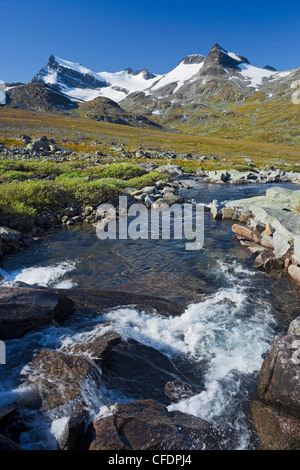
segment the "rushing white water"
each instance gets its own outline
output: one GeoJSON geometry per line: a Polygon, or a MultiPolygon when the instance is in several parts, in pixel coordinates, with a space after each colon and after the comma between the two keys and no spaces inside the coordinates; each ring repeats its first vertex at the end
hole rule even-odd
{"type": "Polygon", "coordinates": [[[70,279],[65,277],[76,268],[76,261],[63,261],[63,262],[48,266],[34,266],[32,267],[19,269],[11,272],[10,273],[0,268],[0,285],[11,286],[11,287],[15,286],[19,283],[24,283],[30,285],[36,285],[44,287],[64,288],[65,289],[71,288],[77,285],[70,279]]]}
{"type": "Polygon", "coordinates": [[[275,322],[271,315],[269,306],[249,295],[249,277],[253,273],[236,262],[231,265],[221,263],[217,268],[226,276],[228,286],[219,289],[214,295],[208,296],[203,302],[190,305],[182,315],[167,318],[156,314],[152,315],[146,314],[127,308],[116,309],[107,315],[107,319],[115,321],[113,328],[125,338],[132,338],[142,343],[153,347],[170,356],[185,355],[193,361],[205,363],[205,390],[199,394],[169,406],[169,410],[179,410],[207,420],[217,425],[225,426],[235,434],[236,448],[245,448],[249,445],[250,433],[247,427],[244,414],[240,406],[242,378],[259,371],[262,361],[262,355],[267,351],[274,336],[273,330],[275,322]]]}
{"type": "MultiPolygon", "coordinates": [[[[203,364],[203,376],[204,389],[201,393],[169,406],[169,410],[179,410],[199,417],[208,421],[234,435],[234,447],[238,449],[249,449],[250,433],[241,404],[242,400],[247,399],[243,379],[252,374],[257,374],[262,362],[262,355],[267,351],[274,336],[275,322],[270,312],[270,306],[261,302],[259,292],[254,297],[251,288],[254,271],[246,268],[242,263],[231,259],[226,261],[216,261],[213,269],[220,279],[220,287],[212,294],[206,295],[201,302],[190,305],[182,315],[166,317],[156,314],[143,313],[132,307],[113,309],[104,316],[92,319],[95,326],[89,330],[71,327],[58,329],[52,326],[40,332],[32,333],[19,340],[12,341],[9,347],[12,354],[17,357],[21,342],[25,351],[28,344],[31,349],[50,348],[59,350],[77,343],[91,341],[110,329],[119,332],[123,339],[133,338],[143,344],[153,347],[167,355],[176,362],[176,358],[184,357],[193,364],[203,364]],[[101,325],[106,320],[112,321],[110,325],[101,325]]],[[[30,410],[26,420],[33,425],[29,433],[22,435],[22,443],[25,448],[55,447],[55,443],[61,434],[72,410],[67,407],[63,407],[45,416],[37,414],[35,423],[33,414],[30,410]],[[44,444],[39,431],[43,427],[48,430],[44,432],[44,444]]],[[[21,279],[34,284],[38,280],[40,285],[55,284],[74,268],[75,264],[67,262],[54,266],[26,269],[18,273],[12,273],[4,282],[17,282],[21,279]]],[[[110,412],[106,405],[118,402],[126,402],[126,397],[118,396],[108,392],[103,386],[96,390],[92,384],[87,383],[81,392],[93,416],[102,416],[110,412]]],[[[11,390],[11,398],[26,393],[26,383],[11,390]]],[[[10,402],[9,397],[3,389],[0,398],[1,403],[10,402]]]]}

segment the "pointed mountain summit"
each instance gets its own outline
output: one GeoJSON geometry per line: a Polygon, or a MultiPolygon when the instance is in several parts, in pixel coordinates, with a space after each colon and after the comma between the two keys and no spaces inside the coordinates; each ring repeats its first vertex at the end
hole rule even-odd
{"type": "Polygon", "coordinates": [[[97,89],[108,85],[105,80],[102,79],[93,72],[80,64],[64,60],[57,57],[58,56],[51,55],[46,66],[41,69],[32,79],[32,83],[43,82],[62,91],[66,88],[82,88],[97,89]]]}
{"type": "Polygon", "coordinates": [[[226,73],[225,69],[239,70],[239,64],[250,64],[247,58],[235,53],[229,52],[216,43],[212,48],[209,53],[204,62],[203,67],[201,73],[203,75],[218,75],[226,73]]]}

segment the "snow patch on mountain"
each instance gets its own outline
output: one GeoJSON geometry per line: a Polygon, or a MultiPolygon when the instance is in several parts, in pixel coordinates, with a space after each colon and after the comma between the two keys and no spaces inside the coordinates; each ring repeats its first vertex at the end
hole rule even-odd
{"type": "Polygon", "coordinates": [[[173,91],[173,93],[177,92],[186,82],[192,79],[199,71],[202,67],[204,62],[198,63],[187,63],[186,64],[184,60],[179,63],[177,67],[176,67],[168,73],[162,76],[162,77],[159,81],[146,91],[146,95],[152,94],[152,92],[172,83],[177,83],[176,87],[173,91]]]}
{"type": "MultiPolygon", "coordinates": [[[[76,63],[62,59],[56,56],[54,56],[56,62],[63,67],[75,71],[84,75],[88,75],[92,76],[97,80],[101,79],[98,74],[95,73],[91,70],[85,67],[78,63],[76,63]]],[[[102,79],[102,81],[106,81],[104,80],[102,79]]]]}
{"type": "Polygon", "coordinates": [[[43,68],[36,77],[32,81],[41,81],[52,86],[56,86],[65,94],[71,98],[81,101],[89,101],[99,97],[105,97],[118,102],[125,98],[129,93],[141,91],[153,85],[162,76],[152,74],[145,69],[141,71],[134,71],[130,69],[114,73],[106,72],[102,72],[96,73],[78,63],[65,60],[56,56],[51,56],[46,67],[43,68]],[[70,86],[68,79],[70,73],[78,78],[82,76],[82,82],[75,83],[75,86],[70,86]],[[86,82],[92,78],[93,80],[93,86],[89,86],[86,82]],[[94,85],[99,83],[99,87],[94,85]]]}
{"type": "Polygon", "coordinates": [[[151,79],[145,79],[144,72],[142,71],[138,74],[129,73],[126,69],[125,71],[121,71],[114,73],[105,72],[101,72],[97,74],[101,79],[106,81],[106,82],[111,84],[111,86],[118,87],[125,90],[129,92],[141,91],[153,85],[155,82],[161,78],[161,75],[157,75],[151,79]]]}
{"type": "Polygon", "coordinates": [[[243,77],[244,80],[251,82],[246,86],[252,87],[258,90],[261,85],[267,80],[272,80],[282,78],[289,75],[290,71],[283,72],[279,72],[270,70],[263,68],[259,68],[249,64],[243,64],[239,66],[242,70],[238,73],[243,77]]]}
{"type": "Polygon", "coordinates": [[[217,74],[219,79],[238,81],[239,85],[243,87],[251,87],[257,90],[266,83],[286,77],[291,71],[278,72],[271,67],[260,68],[251,65],[246,58],[236,53],[227,51],[217,44],[215,44],[207,57],[199,54],[192,54],[187,56],[171,71],[163,75],[154,75],[146,69],[140,71],[128,69],[113,73],[105,71],[96,73],[80,64],[63,59],[56,56],[51,56],[46,66],[41,69],[33,79],[32,83],[42,82],[63,93],[75,101],[89,101],[99,97],[105,97],[119,103],[133,93],[143,92],[147,97],[153,95],[153,99],[169,99],[183,87],[183,91],[195,82],[200,81],[203,85],[217,74]]]}

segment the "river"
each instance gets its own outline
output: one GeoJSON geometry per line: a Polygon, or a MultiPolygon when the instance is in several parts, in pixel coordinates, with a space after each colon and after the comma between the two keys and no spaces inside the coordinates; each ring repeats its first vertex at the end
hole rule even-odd
{"type": "MultiPolygon", "coordinates": [[[[253,269],[253,258],[248,256],[231,231],[232,221],[213,220],[208,212],[205,217],[205,242],[202,250],[185,251],[185,240],[120,240],[102,241],[97,239],[95,227],[72,227],[45,235],[21,253],[6,256],[0,284],[13,286],[20,283],[67,289],[90,288],[114,289],[157,296],[188,304],[182,315],[167,317],[156,314],[149,315],[130,307],[119,307],[92,320],[76,316],[63,327],[50,326],[19,339],[7,341],[7,367],[1,371],[0,406],[19,398],[27,387],[20,373],[36,351],[42,348],[60,349],[67,344],[96,336],[102,323],[108,320],[114,321],[114,329],[125,339],[132,338],[169,356],[178,368],[201,384],[201,392],[187,399],[169,405],[169,410],[180,410],[207,420],[232,437],[221,445],[226,449],[255,449],[255,443],[249,419],[249,403],[256,394],[256,383],[258,371],[275,335],[285,332],[290,322],[299,315],[299,291],[283,272],[269,274],[253,269]]],[[[21,445],[26,449],[55,449],[57,436],[68,416],[68,409],[48,415],[28,409],[23,413],[27,428],[21,435],[21,445]]],[[[214,199],[226,201],[265,194],[266,189],[274,184],[214,185],[191,179],[187,181],[192,188],[180,190],[186,201],[209,203],[214,199]]],[[[108,393],[104,386],[98,395],[90,398],[92,411],[96,416],[109,403],[130,401],[141,396],[125,396],[116,391],[108,393]]],[[[295,189],[292,184],[275,185],[295,189]]]]}

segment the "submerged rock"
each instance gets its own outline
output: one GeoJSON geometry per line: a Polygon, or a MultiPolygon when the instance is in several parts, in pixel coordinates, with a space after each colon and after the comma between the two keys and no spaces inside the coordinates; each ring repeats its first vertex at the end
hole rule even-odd
{"type": "Polygon", "coordinates": [[[200,393],[201,387],[190,384],[181,372],[176,367],[166,355],[151,347],[142,344],[134,340],[130,339],[127,341],[123,341],[111,351],[110,355],[106,359],[103,365],[103,380],[106,382],[109,389],[113,389],[132,399],[140,398],[144,399],[148,398],[155,399],[166,406],[172,403],[171,381],[173,385],[174,390],[176,385],[181,384],[181,388],[177,386],[177,397],[183,393],[182,398],[184,398],[184,389],[193,389],[195,394],[200,393]]]}

